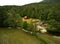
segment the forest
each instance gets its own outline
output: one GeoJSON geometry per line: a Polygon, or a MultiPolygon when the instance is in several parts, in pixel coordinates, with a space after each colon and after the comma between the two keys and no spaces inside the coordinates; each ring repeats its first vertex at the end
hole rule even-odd
{"type": "Polygon", "coordinates": [[[60,3],[60,0],[43,0],[45,2],[47,2],[50,3],[48,2],[53,3],[60,3]]]}
{"type": "Polygon", "coordinates": [[[21,18],[25,16],[27,16],[31,18],[41,19],[39,20],[43,21],[44,21],[44,22],[49,24],[50,26],[50,28],[48,28],[47,27],[48,31],[52,31],[58,33],[56,32],[60,33],[60,4],[58,3],[51,3],[41,2],[39,3],[33,3],[22,6],[17,6],[15,5],[11,6],[5,5],[7,6],[0,6],[0,27],[21,27],[21,18]]]}

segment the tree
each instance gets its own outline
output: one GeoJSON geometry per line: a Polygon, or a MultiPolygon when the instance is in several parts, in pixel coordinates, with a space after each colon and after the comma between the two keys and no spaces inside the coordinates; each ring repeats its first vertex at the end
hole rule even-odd
{"type": "Polygon", "coordinates": [[[23,29],[28,30],[28,23],[27,22],[23,22],[23,29]]]}
{"type": "Polygon", "coordinates": [[[60,2],[60,0],[43,0],[46,2],[60,2]]]}

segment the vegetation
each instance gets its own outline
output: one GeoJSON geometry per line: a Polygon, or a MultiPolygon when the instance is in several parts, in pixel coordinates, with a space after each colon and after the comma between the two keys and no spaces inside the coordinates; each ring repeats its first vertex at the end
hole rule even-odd
{"type": "Polygon", "coordinates": [[[0,28],[0,44],[60,44],[60,39],[56,38],[53,37],[47,34],[41,34],[41,33],[38,35],[34,35],[32,36],[28,33],[23,32],[22,30],[14,29],[2,28],[0,28]]]}
{"type": "Polygon", "coordinates": [[[21,30],[15,29],[2,28],[0,28],[0,44],[40,44],[40,41],[38,39],[37,40],[35,36],[31,36],[31,35],[26,33],[21,30]]]}
{"type": "Polygon", "coordinates": [[[57,2],[58,4],[60,1],[60,0],[44,0],[45,2],[49,2],[52,3],[50,2],[55,3],[57,2]]]}
{"type": "MultiPolygon", "coordinates": [[[[0,6],[0,27],[23,27],[23,25],[21,25],[22,21],[21,18],[25,16],[29,16],[31,18],[37,18],[41,20],[43,22],[44,20],[44,22],[49,24],[51,26],[47,29],[50,31],[51,30],[52,32],[52,30],[60,33],[60,3],[51,3],[42,2],[38,3],[34,3],[22,6],[0,6]]],[[[46,1],[48,0],[44,0],[46,1]]],[[[25,24],[25,26],[26,26],[26,25],[25,24]]]]}
{"type": "Polygon", "coordinates": [[[54,1],[56,0],[45,0],[39,3],[34,3],[22,6],[0,6],[0,44],[60,44],[60,39],[57,38],[57,39],[53,37],[50,35],[43,34],[39,33],[36,32],[39,32],[35,29],[38,29],[36,27],[38,26],[34,25],[33,24],[32,19],[38,19],[43,22],[42,26],[44,23],[48,24],[47,28],[48,27],[47,29],[48,33],[58,35],[60,35],[59,32],[60,34],[60,3],[56,3],[56,2],[60,2],[59,0],[57,1],[58,0],[54,1]],[[24,22],[22,18],[25,16],[27,16],[31,19],[28,19],[25,23],[25,20],[24,22]],[[24,29],[28,31],[28,32],[27,32],[27,34],[21,30],[23,30],[24,29]],[[33,36],[30,35],[30,33],[28,33],[29,32],[32,32],[34,33],[32,34],[33,36]],[[11,27],[13,28],[9,28],[9,29],[5,27],[11,27]],[[54,2],[55,1],[55,3],[50,3],[53,2],[54,2]],[[17,29],[15,28],[19,28],[19,30],[17,29]]]}

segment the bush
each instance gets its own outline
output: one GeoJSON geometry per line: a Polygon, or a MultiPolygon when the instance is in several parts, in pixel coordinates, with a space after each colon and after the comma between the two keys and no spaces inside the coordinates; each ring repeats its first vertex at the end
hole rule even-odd
{"type": "Polygon", "coordinates": [[[27,22],[23,22],[23,29],[28,30],[28,23],[27,22]]]}
{"type": "Polygon", "coordinates": [[[50,28],[52,27],[48,28],[47,29],[48,34],[55,35],[59,36],[60,34],[60,32],[55,28],[50,28]]]}

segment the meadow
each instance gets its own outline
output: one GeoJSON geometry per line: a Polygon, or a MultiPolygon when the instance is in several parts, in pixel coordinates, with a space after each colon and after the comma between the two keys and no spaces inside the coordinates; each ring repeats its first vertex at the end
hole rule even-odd
{"type": "Polygon", "coordinates": [[[55,38],[47,34],[41,34],[41,33],[37,35],[32,35],[23,31],[19,29],[11,28],[13,29],[5,28],[0,28],[0,44],[60,44],[60,39],[55,38]]]}

